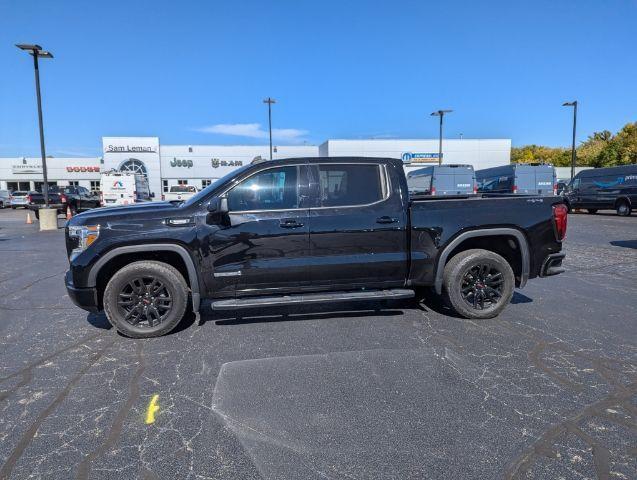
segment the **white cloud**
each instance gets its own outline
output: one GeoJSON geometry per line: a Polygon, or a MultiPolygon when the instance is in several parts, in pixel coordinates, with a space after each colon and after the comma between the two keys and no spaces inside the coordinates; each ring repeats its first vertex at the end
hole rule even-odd
{"type": "MultiPolygon", "coordinates": [[[[263,139],[269,138],[268,130],[263,128],[261,124],[257,123],[247,123],[243,124],[218,124],[205,127],[197,128],[196,131],[207,133],[263,139]]],[[[289,141],[299,141],[309,132],[306,130],[288,128],[283,129],[272,128],[273,139],[289,141]]]]}

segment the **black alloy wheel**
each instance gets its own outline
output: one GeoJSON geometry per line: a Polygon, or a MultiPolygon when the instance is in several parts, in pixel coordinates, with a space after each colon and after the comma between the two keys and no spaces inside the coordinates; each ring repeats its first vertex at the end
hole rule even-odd
{"type": "Polygon", "coordinates": [[[173,266],[160,261],[150,260],[143,260],[128,264],[115,272],[106,285],[103,296],[103,307],[109,322],[121,333],[132,338],[145,338],[161,336],[173,330],[184,316],[189,296],[188,286],[182,274],[173,266]]]}
{"type": "Polygon", "coordinates": [[[154,276],[141,276],[130,279],[120,290],[117,304],[125,321],[134,326],[139,327],[155,327],[162,323],[171,312],[173,304],[173,300],[167,285],[154,276]]]}
{"type": "Polygon", "coordinates": [[[461,295],[465,302],[474,309],[482,310],[496,305],[502,298],[502,291],[504,279],[503,274],[494,265],[487,263],[483,263],[472,266],[463,277],[461,295]]]}
{"type": "Polygon", "coordinates": [[[443,273],[443,298],[461,317],[475,319],[483,319],[496,317],[509,303],[513,295],[515,284],[515,276],[511,266],[503,257],[492,251],[481,249],[470,249],[454,255],[445,265],[443,273]]]}

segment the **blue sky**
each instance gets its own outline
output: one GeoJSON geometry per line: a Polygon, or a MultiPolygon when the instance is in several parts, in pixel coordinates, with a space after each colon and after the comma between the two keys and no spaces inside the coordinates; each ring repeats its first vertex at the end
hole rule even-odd
{"type": "Polygon", "coordinates": [[[266,144],[267,110],[261,99],[271,95],[278,101],[273,110],[276,144],[318,143],[327,138],[437,138],[437,123],[428,113],[439,108],[455,109],[446,119],[446,138],[512,138],[514,146],[532,143],[567,146],[570,142],[571,111],[560,104],[575,98],[580,102],[578,141],[595,130],[615,130],[637,118],[637,1],[443,1],[241,1],[66,1],[0,0],[0,157],[39,154],[32,62],[13,45],[20,42],[37,42],[54,53],[55,59],[42,61],[41,69],[47,149],[53,155],[99,155],[101,135],[157,135],[163,144],[266,144]]]}

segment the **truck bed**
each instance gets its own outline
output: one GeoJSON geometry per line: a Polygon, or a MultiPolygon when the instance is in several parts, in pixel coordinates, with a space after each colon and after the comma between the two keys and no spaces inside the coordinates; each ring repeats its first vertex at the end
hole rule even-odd
{"type": "Polygon", "coordinates": [[[433,255],[424,255],[420,252],[437,252],[462,233],[471,230],[495,228],[512,228],[520,232],[528,243],[531,254],[529,278],[533,278],[539,274],[542,262],[552,251],[550,246],[555,244],[555,237],[552,206],[564,202],[561,196],[538,196],[509,194],[493,196],[478,195],[445,197],[425,196],[411,198],[409,211],[411,228],[410,247],[412,262],[412,279],[426,283],[431,282],[431,277],[437,257],[433,255]]]}

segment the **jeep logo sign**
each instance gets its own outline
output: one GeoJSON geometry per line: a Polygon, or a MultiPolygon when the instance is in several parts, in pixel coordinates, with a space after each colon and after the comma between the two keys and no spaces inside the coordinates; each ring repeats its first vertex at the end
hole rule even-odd
{"type": "Polygon", "coordinates": [[[189,168],[193,167],[193,161],[189,159],[188,160],[184,159],[184,160],[174,157],[173,161],[170,162],[170,166],[173,167],[182,167],[189,168]]]}

